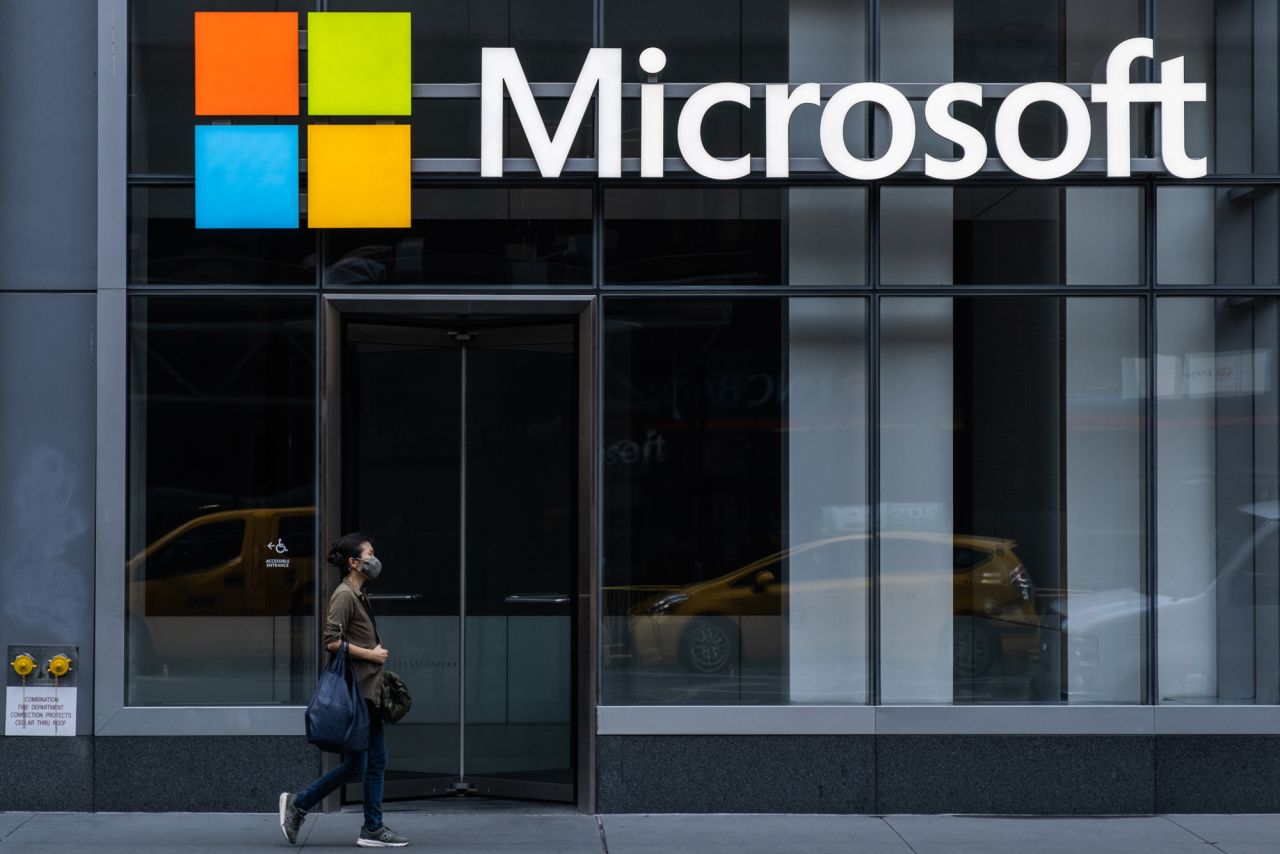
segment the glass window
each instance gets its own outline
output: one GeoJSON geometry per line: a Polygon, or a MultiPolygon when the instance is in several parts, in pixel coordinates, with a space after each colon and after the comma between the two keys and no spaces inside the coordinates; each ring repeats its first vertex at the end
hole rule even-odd
{"type": "Polygon", "coordinates": [[[866,190],[855,187],[813,188],[676,188],[604,190],[605,283],[610,284],[863,285],[866,281],[866,190]]]}
{"type": "Polygon", "coordinates": [[[1142,303],[1139,299],[1071,298],[890,298],[881,301],[880,358],[880,676],[883,703],[1142,703],[1145,599],[1143,590],[1144,414],[1142,303]]]}
{"type": "MultiPolygon", "coordinates": [[[[533,158],[533,152],[523,127],[520,123],[514,108],[508,98],[506,106],[504,157],[533,158]]],[[[568,150],[568,157],[581,158],[594,156],[595,135],[594,110],[588,109],[568,150]]],[[[536,99],[536,104],[549,137],[554,138],[569,100],[541,97],[536,99]]],[[[478,134],[474,144],[465,156],[474,158],[479,156],[480,148],[478,134]]],[[[478,121],[479,111],[479,101],[473,101],[472,106],[478,121]]],[[[430,135],[440,135],[443,131],[439,127],[429,130],[430,135]]]]}
{"type": "Polygon", "coordinates": [[[617,704],[867,703],[867,573],[866,306],[862,299],[736,299],[690,300],[608,298],[605,305],[604,402],[604,526],[602,700],[617,704]]]}
{"type": "Polygon", "coordinates": [[[129,284],[245,284],[314,285],[316,281],[316,233],[307,229],[196,229],[194,191],[192,187],[130,187],[129,284]]]}
{"type": "Polygon", "coordinates": [[[328,11],[406,11],[412,13],[413,83],[479,83],[482,47],[515,47],[529,82],[575,82],[588,49],[592,46],[592,0],[414,0],[380,0],[375,5],[366,0],[328,0],[328,11]]]}
{"type": "Polygon", "coordinates": [[[1186,153],[1192,157],[1207,156],[1210,174],[1280,173],[1280,146],[1277,141],[1277,123],[1280,119],[1277,89],[1280,85],[1280,37],[1273,10],[1265,12],[1262,4],[1254,11],[1230,0],[1155,0],[1155,46],[1157,62],[1185,56],[1185,79],[1189,82],[1207,82],[1207,102],[1186,105],[1186,153]]]}
{"type": "Polygon", "coordinates": [[[866,192],[860,188],[838,187],[807,188],[794,186],[786,191],[787,283],[793,286],[846,285],[864,285],[866,281],[866,192]]]}
{"type": "Polygon", "coordinates": [[[1157,417],[1157,690],[1161,703],[1198,704],[1280,704],[1280,439],[1275,428],[1280,415],[1276,384],[1276,353],[1280,338],[1280,301],[1275,297],[1162,298],[1157,305],[1156,409],[1157,417]]]}
{"type": "Polygon", "coordinates": [[[315,517],[311,514],[298,514],[294,515],[282,515],[276,521],[276,545],[284,547],[291,556],[311,558],[315,556],[315,517]]]}
{"type": "Polygon", "coordinates": [[[643,82],[638,62],[639,53],[650,46],[661,48],[667,55],[667,64],[659,79],[664,82],[850,82],[866,79],[865,4],[862,0],[702,0],[696,3],[666,0],[639,3],[628,0],[606,0],[604,7],[604,45],[624,49],[624,81],[643,82]]]}
{"type": "Polygon", "coordinates": [[[1157,273],[1160,284],[1193,285],[1278,285],[1280,280],[1280,189],[1274,186],[1189,186],[1185,187],[1162,187],[1157,190],[1157,273]]]}
{"type": "Polygon", "coordinates": [[[926,187],[885,187],[881,194],[881,280],[886,285],[1140,285],[1143,281],[1143,191],[1136,187],[1063,187],[1018,185],[1014,186],[926,187]]]}
{"type": "Polygon", "coordinates": [[[335,286],[358,284],[588,284],[592,282],[592,189],[539,186],[526,188],[484,189],[449,187],[421,187],[413,189],[413,223],[411,229],[335,230],[327,233],[326,285],[335,286]]]}
{"type": "MultiPolygon", "coordinates": [[[[736,158],[746,154],[759,158],[765,156],[765,105],[762,98],[751,99],[750,108],[728,102],[715,105],[706,113],[702,123],[700,137],[707,152],[714,157],[725,159],[736,158]]],[[[635,98],[625,98],[622,103],[622,157],[641,157],[641,102],[635,98]]],[[[666,157],[680,157],[678,131],[680,114],[687,98],[668,95],[664,103],[663,132],[664,136],[663,151],[666,157]]],[[[814,118],[814,130],[816,134],[818,110],[815,106],[797,111],[791,137],[797,136],[794,129],[810,112],[814,118]]],[[[792,156],[800,156],[799,152],[792,151],[792,156]]]]}
{"type": "MultiPolygon", "coordinates": [[[[954,81],[984,83],[1068,82],[1073,83],[1104,82],[1106,60],[1116,45],[1141,33],[1141,0],[888,0],[881,0],[881,79],[893,83],[945,83],[954,81]]],[[[1021,142],[1029,155],[1048,159],[1061,152],[1065,133],[1060,109],[1052,105],[1036,102],[1027,109],[1021,124],[1021,142]]],[[[996,156],[994,125],[1001,100],[989,96],[981,106],[958,102],[951,109],[956,117],[982,131],[992,158],[996,156]]],[[[929,154],[948,159],[959,156],[953,145],[930,131],[924,119],[924,99],[913,99],[918,133],[914,156],[929,154]]],[[[1131,150],[1134,157],[1150,157],[1151,106],[1138,105],[1132,128],[1131,150]]],[[[1105,158],[1105,105],[1089,103],[1094,130],[1088,158],[1105,158]]],[[[887,133],[885,121],[877,121],[877,134],[887,133]]]]}
{"type": "Polygon", "coordinates": [[[781,214],[782,190],[770,189],[700,188],[606,189],[604,195],[605,282],[611,284],[779,284],[782,274],[781,214]]]}
{"type": "MultiPolygon", "coordinates": [[[[314,0],[130,0],[130,67],[129,72],[130,172],[189,176],[193,173],[195,109],[194,96],[194,15],[195,11],[296,12],[303,13],[316,7],[314,0]]],[[[300,56],[299,80],[306,82],[306,60],[304,52],[300,56]]],[[[274,124],[275,118],[258,116],[251,119],[253,124],[274,124]]],[[[297,116],[281,120],[282,123],[297,124],[297,116]]],[[[305,15],[301,15],[300,27],[305,27],[305,15]]],[[[301,111],[305,114],[305,102],[300,102],[301,111]]]]}
{"type": "MultiPolygon", "coordinates": [[[[450,158],[477,159],[481,151],[481,99],[430,99],[415,99],[412,108],[412,156],[416,158],[450,158]]],[[[509,99],[505,106],[503,153],[506,158],[529,158],[533,156],[527,137],[509,99]]],[[[592,157],[594,153],[594,110],[588,110],[568,151],[569,158],[592,157]]],[[[568,99],[544,97],[534,99],[548,134],[553,139],[568,99]]]]}
{"type": "Polygon", "coordinates": [[[1141,0],[912,0],[881,0],[881,79],[893,83],[938,83],[956,81],[985,83],[1064,82],[1103,82],[1106,58],[1117,44],[1141,33],[1141,0]]]}
{"type": "Polygon", "coordinates": [[[127,702],[131,705],[304,704],[313,688],[315,655],[315,306],[313,298],[135,297],[130,300],[129,405],[129,558],[127,568],[127,702]]]}
{"type": "Polygon", "coordinates": [[[207,520],[189,527],[180,535],[165,542],[151,553],[142,564],[142,577],[147,582],[171,579],[187,574],[203,573],[238,559],[245,548],[245,535],[247,527],[244,519],[207,520]]]}
{"type": "MultiPolygon", "coordinates": [[[[415,99],[412,105],[411,126],[411,151],[414,158],[477,158],[480,152],[480,103],[478,99],[434,99],[415,99]]],[[[509,132],[513,124],[509,110],[505,120],[509,132]]],[[[510,152],[510,140],[508,136],[506,151],[510,152]]],[[[588,124],[589,116],[582,124],[588,124]]]]}

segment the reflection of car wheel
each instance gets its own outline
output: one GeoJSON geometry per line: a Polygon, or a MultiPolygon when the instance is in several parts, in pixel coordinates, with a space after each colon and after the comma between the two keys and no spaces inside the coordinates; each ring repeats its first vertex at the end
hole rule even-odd
{"type": "Polygon", "coordinates": [[[984,621],[979,618],[971,616],[956,617],[953,624],[953,672],[956,679],[971,679],[982,675],[991,669],[1001,657],[1001,648],[999,634],[984,621]]]}
{"type": "Polygon", "coordinates": [[[718,673],[729,669],[737,664],[739,642],[737,625],[729,618],[701,616],[691,620],[681,636],[679,650],[681,662],[687,669],[701,673],[718,673]]]}

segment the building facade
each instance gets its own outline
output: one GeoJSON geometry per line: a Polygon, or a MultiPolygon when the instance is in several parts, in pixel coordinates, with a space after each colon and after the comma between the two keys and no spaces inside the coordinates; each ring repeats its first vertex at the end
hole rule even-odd
{"type": "Polygon", "coordinates": [[[1271,0],[653,0],[381,0],[101,0],[50,7],[22,0],[0,10],[5,125],[0,170],[0,576],[6,585],[0,645],[74,644],[79,697],[73,737],[0,737],[0,809],[263,810],[327,761],[305,742],[302,711],[318,673],[324,604],[339,577],[323,558],[339,533],[366,530],[387,570],[371,587],[383,641],[416,699],[408,719],[390,730],[390,797],[511,797],[576,804],[581,811],[1123,814],[1280,811],[1280,14],[1271,0]],[[275,113],[201,106],[195,19],[200,12],[296,13],[295,77],[275,113]],[[296,141],[297,223],[212,228],[200,135],[260,127],[296,141]],[[317,15],[408,12],[406,108],[343,107],[334,100],[317,15]],[[408,139],[401,224],[341,222],[368,199],[325,189],[329,137],[356,126],[408,139]],[[1114,72],[1107,61],[1134,38],[1152,47],[1114,72]],[[519,62],[493,89],[501,55],[519,62]]]}

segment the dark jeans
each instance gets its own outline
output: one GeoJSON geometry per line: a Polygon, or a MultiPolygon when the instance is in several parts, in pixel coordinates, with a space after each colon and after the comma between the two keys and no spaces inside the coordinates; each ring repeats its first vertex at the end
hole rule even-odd
{"type": "Polygon", "coordinates": [[[373,831],[382,827],[382,802],[387,755],[383,723],[378,709],[369,703],[370,728],[369,749],[364,751],[343,752],[342,763],[310,784],[296,795],[296,806],[309,811],[326,796],[345,783],[364,782],[363,796],[364,828],[373,831]]]}

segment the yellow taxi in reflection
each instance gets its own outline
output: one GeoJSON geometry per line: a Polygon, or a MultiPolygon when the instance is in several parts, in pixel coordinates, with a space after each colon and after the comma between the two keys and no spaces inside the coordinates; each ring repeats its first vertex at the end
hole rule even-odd
{"type": "Polygon", "coordinates": [[[271,637],[283,629],[276,623],[310,615],[314,608],[314,507],[240,509],[216,512],[196,517],[156,539],[127,563],[130,661],[132,667],[145,671],[162,667],[170,660],[207,656],[211,647],[231,656],[242,646],[259,645],[259,652],[277,647],[271,637]]]}
{"type": "MultiPolygon", "coordinates": [[[[797,603],[832,597],[866,597],[865,572],[868,536],[860,534],[834,537],[802,544],[760,559],[720,577],[651,595],[631,607],[628,616],[631,652],[641,663],[652,664],[678,663],[689,671],[710,674],[734,670],[743,661],[780,660],[784,655],[787,631],[782,623],[795,618],[797,603]]],[[[882,598],[910,604],[914,597],[950,590],[953,618],[950,641],[956,678],[975,678],[987,672],[1000,661],[1015,659],[1031,662],[1039,653],[1035,587],[1011,540],[976,536],[904,532],[880,534],[882,598]]],[[[849,612],[849,620],[858,619],[859,613],[849,612]]],[[[921,643],[934,643],[935,639],[923,637],[921,643]]]]}

